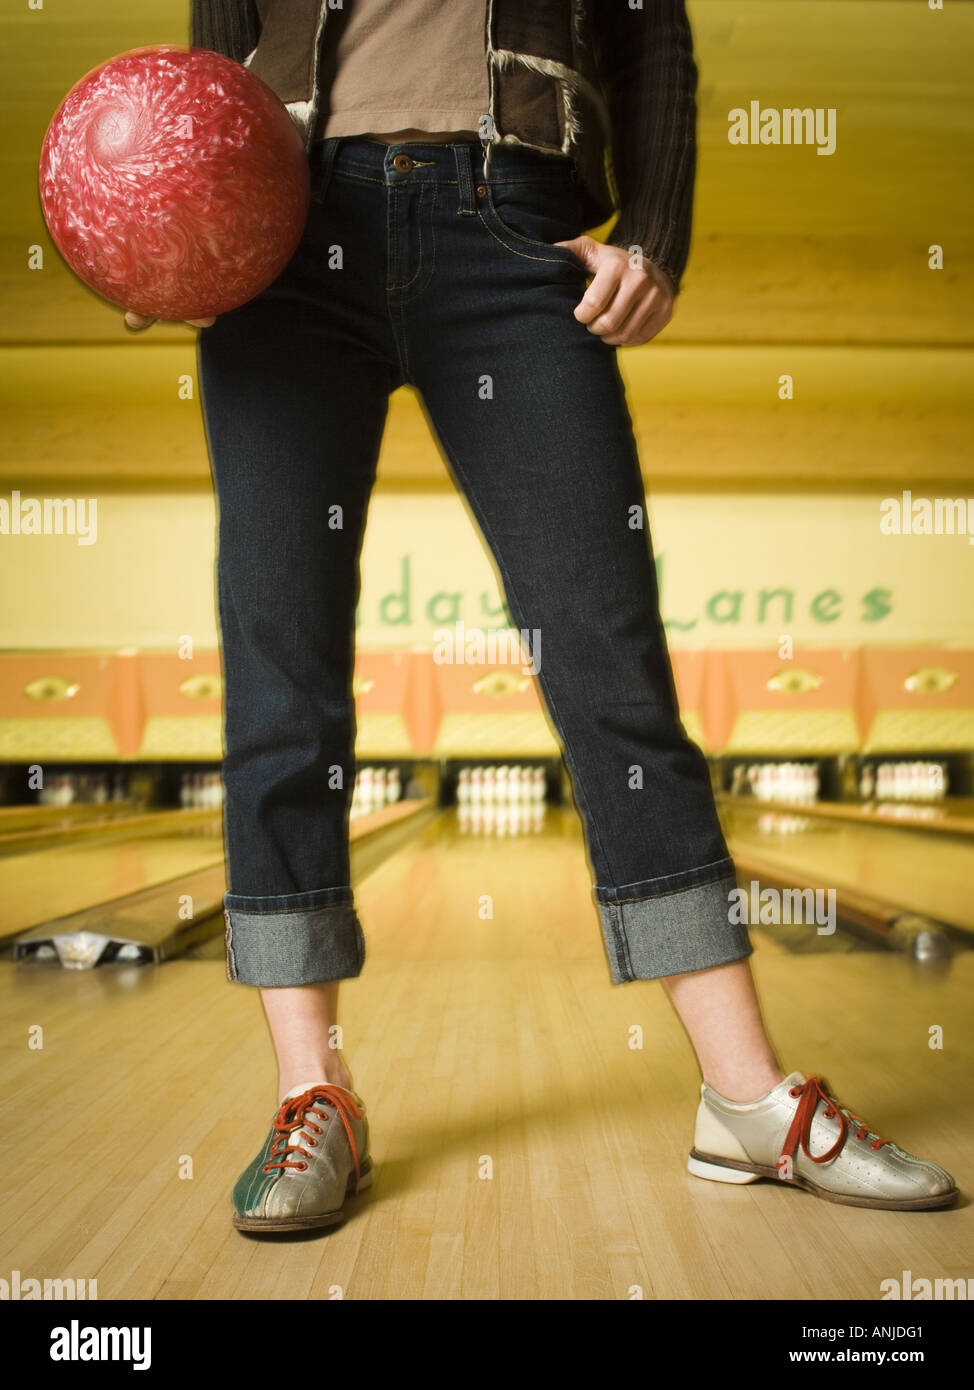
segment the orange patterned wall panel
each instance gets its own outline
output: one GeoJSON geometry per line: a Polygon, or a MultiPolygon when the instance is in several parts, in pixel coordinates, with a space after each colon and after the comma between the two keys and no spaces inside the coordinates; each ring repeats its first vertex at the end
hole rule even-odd
{"type": "Polygon", "coordinates": [[[806,753],[824,755],[855,750],[859,737],[856,716],[859,669],[856,649],[795,649],[790,657],[781,659],[776,652],[739,651],[707,653],[705,699],[707,735],[712,748],[728,752],[784,754],[806,753]]]}
{"type": "MultiPolygon", "coordinates": [[[[919,648],[798,650],[785,661],[773,651],[672,652],[673,670],[683,720],[690,736],[712,753],[827,754],[847,751],[932,752],[974,748],[974,651],[919,648]]],[[[221,755],[223,694],[219,651],[200,651],[187,661],[172,652],[45,652],[0,654],[0,760],[218,759],[221,755]]],[[[527,660],[506,652],[494,661],[438,661],[432,649],[357,652],[353,687],[358,728],[356,753],[360,757],[555,755],[559,749],[527,660]]]]}
{"type": "Polygon", "coordinates": [[[862,673],[860,711],[863,750],[867,752],[942,752],[974,748],[974,650],[917,648],[865,649],[861,652],[862,673]]]}
{"type": "Polygon", "coordinates": [[[699,651],[671,652],[671,661],[682,721],[690,738],[705,750],[710,746],[704,715],[704,704],[706,669],[706,653],[699,651]]]}
{"type": "Polygon", "coordinates": [[[222,707],[223,689],[219,653],[214,650],[202,650],[184,658],[173,652],[141,652],[136,659],[136,688],[132,691],[133,721],[138,725],[138,750],[141,757],[148,759],[214,759],[222,756],[222,707]]]}
{"type": "Polygon", "coordinates": [[[535,676],[530,673],[529,659],[476,662],[436,662],[430,653],[435,703],[436,730],[432,751],[442,757],[463,756],[552,755],[558,748],[546,719],[535,676]]]}
{"type": "Polygon", "coordinates": [[[20,761],[44,758],[59,761],[113,759],[124,755],[124,701],[118,689],[119,663],[113,653],[37,652],[0,654],[0,758],[6,761],[20,761]]]}
{"type": "Polygon", "coordinates": [[[424,752],[432,740],[429,713],[430,700],[426,690],[425,661],[414,654],[400,650],[381,651],[365,650],[356,654],[353,684],[357,723],[356,754],[360,760],[367,757],[407,757],[424,752]]]}

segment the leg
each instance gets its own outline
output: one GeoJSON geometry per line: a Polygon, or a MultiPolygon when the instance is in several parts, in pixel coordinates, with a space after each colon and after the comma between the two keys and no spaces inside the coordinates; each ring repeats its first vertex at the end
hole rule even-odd
{"type": "MultiPolygon", "coordinates": [[[[496,560],[514,624],[537,641],[538,682],[566,759],[583,823],[611,975],[616,982],[680,975],[743,960],[752,948],[729,907],[735,872],[717,817],[706,759],[682,730],[661,619],[643,484],[616,354],[574,319],[572,311],[584,288],[584,273],[568,252],[545,253],[544,242],[508,235],[496,206],[529,231],[532,189],[513,179],[467,217],[443,198],[438,206],[435,293],[412,294],[399,310],[414,378],[449,463],[496,560]]],[[[573,234],[570,190],[547,184],[533,200],[556,211],[536,215],[535,230],[561,239],[573,234]]]]}
{"type": "Polygon", "coordinates": [[[340,1218],[346,1196],[371,1180],[367,1121],[335,1041],[339,982],[361,971],[365,947],[349,881],[348,824],[355,730],[352,676],[360,546],[390,391],[398,384],[395,350],[372,268],[384,251],[384,219],[370,189],[364,186],[340,201],[326,200],[334,146],[317,148],[312,164],[313,202],[305,237],[284,274],[260,297],[216,322],[200,339],[200,373],[210,456],[219,505],[218,591],[226,694],[225,730],[228,976],[259,987],[279,1066],[279,1107],[270,1137],[234,1187],[235,1225],[244,1230],[283,1230],[330,1224],[340,1218]],[[332,248],[343,242],[365,253],[346,274],[329,274],[332,248]]]}
{"type": "Polygon", "coordinates": [[[641,477],[615,354],[571,316],[585,281],[580,269],[545,249],[545,240],[571,240],[583,227],[571,225],[569,193],[553,203],[515,178],[473,218],[461,183],[459,212],[441,230],[456,259],[440,256],[441,282],[458,263],[463,274],[432,301],[414,309],[413,369],[443,448],[498,564],[511,615],[522,632],[543,638],[538,679],[567,760],[583,820],[613,979],[661,978],[689,1034],[704,1076],[690,1171],[701,1177],[736,1183],[771,1176],[844,1204],[909,1209],[949,1205],[958,1193],[949,1172],[907,1154],[840,1105],[820,1076],[782,1073],[764,1029],[748,962],[751,947],[728,909],[734,871],[718,822],[706,762],[682,731],[669,665],[648,536],[631,522],[646,515],[641,477]]]}
{"type": "Polygon", "coordinates": [[[483,412],[487,423],[461,430],[455,420],[456,382],[431,383],[424,395],[435,426],[448,441],[477,440],[485,449],[461,448],[450,457],[494,550],[517,626],[542,633],[540,683],[570,766],[592,860],[601,879],[600,912],[613,979],[665,978],[670,999],[684,1023],[706,1081],[727,1098],[747,1100],[766,1094],[783,1077],[764,1029],[748,960],[749,944],[728,918],[726,890],[734,885],[733,869],[717,820],[706,763],[679,724],[666,646],[658,616],[655,575],[644,533],[634,542],[621,520],[630,506],[646,506],[632,454],[631,436],[606,349],[586,335],[575,356],[592,364],[581,385],[567,369],[573,354],[562,346],[556,368],[523,362],[519,370],[503,370],[505,386],[528,378],[536,399],[542,385],[555,396],[539,422],[511,415],[507,401],[519,406],[518,392],[483,412]],[[496,476],[502,460],[510,460],[495,491],[479,485],[483,457],[496,476]],[[608,414],[592,418],[601,397],[608,414]]]}
{"type": "Polygon", "coordinates": [[[368,277],[328,271],[330,244],[339,237],[373,250],[367,216],[354,204],[335,219],[330,202],[315,202],[302,244],[283,275],[265,293],[204,331],[199,344],[202,396],[219,512],[218,591],[226,697],[224,779],[228,891],[226,898],[228,971],[232,979],[266,988],[290,988],[356,976],[362,967],[364,944],[349,884],[348,815],[354,767],[354,707],[351,690],[360,547],[390,391],[398,381],[382,303],[370,302],[368,277]]]}
{"type": "MultiPolygon", "coordinates": [[[[200,377],[210,457],[220,509],[218,576],[226,698],[225,755],[228,963],[231,977],[260,987],[281,1071],[282,1092],[310,1075],[347,1084],[347,1071],[330,1045],[338,1000],[338,983],[361,968],[361,939],[350,893],[347,830],[354,733],[352,670],[358,558],[389,394],[396,384],[383,322],[356,275],[328,275],[328,248],[339,229],[325,211],[328,179],[319,159],[314,169],[314,202],[302,244],[282,277],[255,301],[222,317],[200,337],[200,377]]],[[[376,254],[360,224],[344,232],[376,254]]]]}
{"type": "Polygon", "coordinates": [[[784,1076],[766,1034],[749,962],[742,960],[711,969],[669,977],[663,982],[668,995],[682,1022],[697,1056],[704,1082],[727,1099],[738,1102],[751,1101],[767,1094],[784,1076]]]}
{"type": "Polygon", "coordinates": [[[323,1082],[351,1089],[354,1083],[339,1050],[333,1046],[337,1026],[339,985],[338,981],[287,988],[261,989],[262,1002],[277,1056],[279,1071],[279,1100],[298,1087],[323,1082]]]}

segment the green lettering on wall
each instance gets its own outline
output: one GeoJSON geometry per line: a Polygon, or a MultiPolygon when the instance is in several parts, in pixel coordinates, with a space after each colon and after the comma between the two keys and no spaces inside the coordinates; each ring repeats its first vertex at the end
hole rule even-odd
{"type": "Polygon", "coordinates": [[[426,606],[426,617],[431,621],[437,624],[461,621],[461,615],[462,593],[441,591],[431,597],[426,606]],[[448,603],[449,611],[444,613],[439,611],[441,603],[448,603]]]}
{"type": "Polygon", "coordinates": [[[878,622],[889,615],[892,610],[892,590],[877,588],[869,591],[863,596],[861,601],[862,605],[861,618],[863,622],[873,623],[878,622]]]}
{"type": "Polygon", "coordinates": [[[488,593],[482,592],[480,596],[480,606],[482,615],[495,619],[503,618],[507,626],[514,626],[507,611],[505,603],[501,600],[498,607],[492,607],[488,601],[488,593]]]}
{"type": "Polygon", "coordinates": [[[398,593],[394,592],[383,597],[379,605],[380,621],[386,625],[409,625],[412,621],[410,605],[411,571],[411,558],[407,555],[401,559],[401,588],[398,593]],[[399,604],[399,616],[390,616],[392,609],[399,604]]]}
{"type": "Polygon", "coordinates": [[[737,623],[741,622],[741,607],[744,595],[741,591],[728,591],[724,590],[716,593],[711,596],[706,605],[706,613],[714,622],[724,624],[737,623]],[[726,611],[721,611],[726,607],[726,611]]]}
{"type": "Polygon", "coordinates": [[[810,608],[813,619],[819,622],[835,622],[841,615],[841,605],[842,597],[840,593],[832,588],[821,592],[813,599],[810,608]]]}
{"type": "Polygon", "coordinates": [[[778,588],[776,589],[761,589],[758,593],[758,622],[766,622],[768,606],[773,599],[780,597],[784,599],[784,607],[777,620],[780,623],[791,623],[793,618],[794,590],[778,588]]]}
{"type": "MultiPolygon", "coordinates": [[[[661,614],[663,610],[663,554],[655,556],[655,566],[657,585],[659,596],[659,606],[661,614]]],[[[697,624],[698,619],[694,619],[686,621],[675,619],[664,619],[663,628],[673,628],[683,631],[692,630],[697,624]]]]}

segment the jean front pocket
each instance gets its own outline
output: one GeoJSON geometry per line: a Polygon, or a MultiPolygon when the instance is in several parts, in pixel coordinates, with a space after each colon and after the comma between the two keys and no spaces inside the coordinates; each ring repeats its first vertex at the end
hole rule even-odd
{"type": "Polygon", "coordinates": [[[570,175],[563,178],[494,182],[478,195],[478,209],[481,221],[494,238],[513,254],[529,260],[541,260],[582,270],[582,264],[570,249],[552,244],[557,241],[574,239],[585,229],[577,192],[570,175]]]}

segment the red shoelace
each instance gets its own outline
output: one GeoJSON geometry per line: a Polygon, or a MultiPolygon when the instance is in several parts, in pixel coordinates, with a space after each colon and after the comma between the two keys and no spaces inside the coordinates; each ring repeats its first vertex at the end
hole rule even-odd
{"type": "MultiPolygon", "coordinates": [[[[872,1132],[864,1120],[844,1107],[828,1094],[828,1084],[824,1077],[810,1074],[801,1085],[789,1088],[789,1095],[799,1100],[782,1152],[782,1157],[794,1157],[799,1144],[807,1157],[815,1163],[825,1163],[837,1156],[843,1149],[849,1134],[849,1120],[857,1125],[855,1137],[862,1141],[872,1132]],[[820,1155],[811,1154],[809,1146],[812,1123],[820,1100],[825,1104],[823,1119],[838,1117],[840,1125],[839,1137],[831,1149],[820,1155]]],[[[869,1148],[877,1151],[892,1141],[877,1135],[870,1143],[869,1148]]]]}
{"type": "MultiPolygon", "coordinates": [[[[307,1128],[319,1135],[323,1128],[305,1115],[318,1102],[334,1106],[346,1132],[354,1164],[356,1193],[360,1182],[360,1162],[350,1118],[361,1119],[361,1111],[351,1095],[337,1086],[323,1085],[310,1088],[307,1092],[283,1102],[272,1126],[277,1136],[262,1171],[266,1173],[275,1168],[303,1171],[308,1167],[307,1161],[292,1162],[287,1157],[280,1159],[281,1154],[303,1154],[305,1161],[311,1156],[299,1145],[288,1147],[287,1139],[296,1129],[307,1128]]],[[[319,1110],[311,1112],[325,1122],[331,1117],[319,1110]]],[[[317,1140],[310,1137],[304,1141],[311,1147],[316,1146],[317,1140]]]]}

